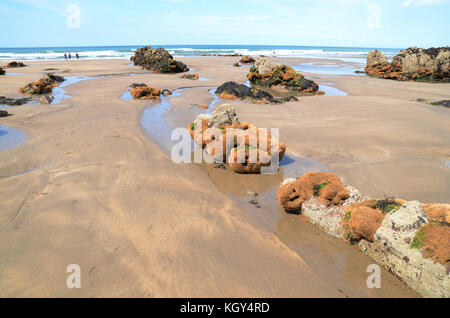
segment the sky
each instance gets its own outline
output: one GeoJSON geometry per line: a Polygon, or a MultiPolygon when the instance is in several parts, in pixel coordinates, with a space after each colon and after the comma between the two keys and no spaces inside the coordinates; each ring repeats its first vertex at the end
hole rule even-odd
{"type": "Polygon", "coordinates": [[[411,46],[425,47],[450,45],[450,0],[260,0],[111,0],[107,1],[91,0],[0,0],[0,47],[95,46],[128,45],[268,45],[345,46],[356,47],[403,48],[411,46]]]}

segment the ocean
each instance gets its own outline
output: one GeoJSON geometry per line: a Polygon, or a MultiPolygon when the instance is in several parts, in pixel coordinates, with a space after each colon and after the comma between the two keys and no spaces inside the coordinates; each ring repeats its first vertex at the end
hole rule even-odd
{"type": "MultiPolygon", "coordinates": [[[[339,59],[357,62],[362,62],[366,57],[368,52],[376,48],[342,47],[310,46],[268,46],[246,45],[155,45],[151,47],[163,47],[169,51],[173,56],[199,56],[219,54],[226,54],[259,55],[287,57],[321,58],[328,59],[339,59]]],[[[30,48],[0,48],[0,61],[6,61],[19,60],[23,61],[50,60],[64,59],[64,53],[78,53],[81,59],[129,59],[137,48],[143,45],[137,45],[135,46],[110,46],[88,47],[52,47],[30,48]]],[[[383,52],[388,58],[396,55],[401,49],[377,48],[383,52]]]]}

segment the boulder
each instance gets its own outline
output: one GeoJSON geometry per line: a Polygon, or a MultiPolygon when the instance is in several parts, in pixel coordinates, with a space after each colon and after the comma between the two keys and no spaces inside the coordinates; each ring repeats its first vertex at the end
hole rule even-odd
{"type": "Polygon", "coordinates": [[[9,116],[9,113],[8,112],[4,110],[0,110],[0,117],[5,117],[9,116]]]}
{"type": "Polygon", "coordinates": [[[49,104],[51,104],[53,102],[54,98],[52,95],[44,95],[40,97],[40,104],[44,105],[49,104]]]}
{"type": "Polygon", "coordinates": [[[184,74],[180,76],[182,78],[194,80],[198,80],[199,78],[199,74],[195,73],[190,73],[188,74],[184,74]]]}
{"type": "Polygon", "coordinates": [[[0,68],[0,75],[5,75],[6,71],[1,67],[0,68]]]}
{"type": "Polygon", "coordinates": [[[64,77],[52,74],[53,73],[47,73],[49,74],[45,74],[42,78],[42,80],[48,83],[53,86],[56,86],[65,81],[64,77]]]}
{"type": "Polygon", "coordinates": [[[258,57],[254,65],[258,70],[258,71],[260,74],[271,73],[274,69],[278,67],[279,65],[275,63],[270,59],[265,57],[258,57]]]}
{"type": "Polygon", "coordinates": [[[287,89],[296,93],[308,95],[316,94],[319,88],[318,84],[310,80],[308,80],[301,74],[296,72],[292,67],[284,65],[277,65],[275,68],[265,65],[269,68],[263,67],[262,72],[256,67],[250,68],[250,72],[248,75],[248,79],[252,84],[265,87],[271,87],[273,86],[287,89]],[[266,70],[272,68],[270,72],[261,73],[266,70]]]}
{"type": "Polygon", "coordinates": [[[138,49],[135,51],[135,55],[130,59],[136,66],[140,66],[144,69],[159,73],[177,73],[189,71],[189,68],[183,63],[179,61],[174,60],[172,56],[168,51],[163,48],[152,49],[149,45],[138,49]]]}
{"type": "Polygon", "coordinates": [[[140,86],[130,90],[131,95],[134,99],[147,100],[160,99],[160,90],[157,88],[149,86],[140,86]]]}
{"type": "Polygon", "coordinates": [[[31,100],[31,98],[20,98],[16,99],[12,98],[7,98],[3,96],[0,96],[0,105],[19,106],[25,104],[31,100]]]}
{"type": "Polygon", "coordinates": [[[249,56],[244,56],[240,61],[240,63],[245,64],[250,64],[255,62],[254,58],[253,58],[249,56]]]}
{"type": "Polygon", "coordinates": [[[383,212],[377,209],[373,209],[364,205],[360,203],[358,207],[352,207],[348,210],[346,210],[346,216],[344,219],[348,225],[347,229],[349,234],[350,235],[346,237],[351,241],[356,240],[358,241],[363,238],[369,241],[373,242],[375,233],[381,225],[384,218],[383,212]]]}
{"type": "Polygon", "coordinates": [[[12,61],[14,62],[9,62],[6,67],[10,68],[14,68],[25,67],[26,65],[24,63],[20,62],[12,61]]]}
{"type": "Polygon", "coordinates": [[[391,63],[384,62],[368,64],[365,69],[366,73],[373,76],[385,79],[390,79],[406,81],[442,81],[446,82],[450,81],[450,47],[433,48],[425,49],[412,47],[402,51],[394,57],[391,63]]]}
{"type": "Polygon", "coordinates": [[[325,206],[336,205],[342,205],[346,199],[350,198],[350,191],[346,188],[335,174],[327,172],[309,172],[299,177],[295,182],[291,182],[282,186],[278,191],[277,196],[279,203],[286,212],[295,213],[300,213],[302,208],[302,204],[307,200],[313,197],[318,198],[325,206]]]}
{"type": "Polygon", "coordinates": [[[222,105],[215,109],[211,116],[209,120],[209,127],[216,127],[214,128],[224,127],[228,125],[232,125],[236,123],[239,123],[238,117],[233,106],[229,104],[222,104],[222,105]]]}
{"type": "Polygon", "coordinates": [[[235,67],[240,67],[242,66],[238,63],[240,62],[236,62],[232,65],[235,67]]]}
{"type": "Polygon", "coordinates": [[[172,92],[171,91],[167,89],[163,89],[161,93],[163,96],[167,96],[172,95],[172,92]]]}
{"type": "Polygon", "coordinates": [[[19,92],[24,94],[25,95],[35,95],[48,94],[52,92],[52,90],[53,86],[47,82],[41,79],[35,82],[27,84],[27,85],[19,89],[19,92]]]}
{"type": "Polygon", "coordinates": [[[279,104],[291,101],[299,101],[296,97],[292,96],[279,99],[274,98],[271,94],[263,90],[255,88],[251,88],[245,85],[230,81],[223,84],[217,88],[216,93],[220,98],[224,99],[245,100],[250,101],[254,103],[264,103],[279,104]]]}
{"type": "Polygon", "coordinates": [[[388,61],[386,57],[381,51],[377,50],[373,50],[368,53],[366,65],[368,66],[372,65],[377,64],[387,63],[388,61]]]}

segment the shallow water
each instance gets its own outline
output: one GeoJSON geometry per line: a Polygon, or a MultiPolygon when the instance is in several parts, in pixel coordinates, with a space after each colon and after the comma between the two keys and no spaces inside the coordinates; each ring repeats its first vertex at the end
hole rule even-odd
{"type": "Polygon", "coordinates": [[[42,73],[20,73],[10,72],[6,72],[5,76],[6,75],[39,75],[42,73]]]}
{"type": "Polygon", "coordinates": [[[327,97],[328,96],[348,96],[348,93],[337,88],[331,85],[334,85],[330,83],[326,83],[324,84],[319,84],[319,90],[324,91],[327,97]]]}
{"type": "Polygon", "coordinates": [[[364,74],[358,74],[354,72],[357,70],[361,70],[361,67],[357,67],[343,66],[335,64],[323,64],[307,63],[303,63],[298,65],[292,65],[293,69],[297,71],[312,73],[332,75],[353,75],[364,76],[364,74]]]}
{"type": "Polygon", "coordinates": [[[448,168],[450,168],[450,160],[445,160],[444,163],[444,165],[448,168]]]}
{"type": "Polygon", "coordinates": [[[5,125],[0,125],[0,151],[8,150],[18,146],[22,144],[25,140],[25,133],[19,130],[9,128],[5,125]]]}

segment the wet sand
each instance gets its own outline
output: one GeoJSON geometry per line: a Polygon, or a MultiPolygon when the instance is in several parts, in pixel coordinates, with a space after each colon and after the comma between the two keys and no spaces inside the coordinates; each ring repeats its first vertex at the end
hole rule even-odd
{"type": "MultiPolygon", "coordinates": [[[[424,202],[449,202],[450,170],[443,163],[450,158],[449,110],[416,102],[416,98],[439,99],[449,98],[446,84],[401,83],[356,76],[325,77],[321,74],[309,74],[346,92],[348,96],[303,97],[298,102],[281,105],[258,105],[233,101],[241,121],[249,120],[259,127],[278,127],[292,162],[274,176],[237,176],[228,171],[210,166],[172,163],[168,152],[164,147],[164,130],[159,131],[160,140],[154,140],[140,124],[144,112],[159,104],[121,99],[130,83],[141,82],[170,90],[189,87],[203,87],[183,91],[170,99],[170,110],[160,114],[169,127],[185,127],[202,109],[196,107],[214,100],[209,89],[230,80],[245,83],[248,69],[230,67],[238,58],[204,57],[181,59],[208,81],[193,81],[174,75],[152,74],[135,67],[123,60],[35,62],[20,72],[39,73],[48,68],[68,71],[63,76],[96,76],[64,88],[67,98],[48,106],[29,105],[6,108],[13,115],[0,119],[0,124],[25,132],[27,138],[23,144],[0,153],[0,296],[37,297],[346,297],[405,297],[418,296],[386,271],[382,271],[382,288],[375,290],[366,288],[366,267],[374,262],[355,248],[329,236],[299,217],[281,212],[274,197],[277,185],[286,174],[295,174],[304,167],[323,167],[336,173],[347,183],[372,196],[396,195],[405,199],[418,199],[424,202]],[[66,266],[77,263],[82,268],[82,288],[77,290],[66,289],[66,266]],[[258,192],[260,209],[251,204],[247,190],[258,192]]],[[[16,89],[41,76],[32,74],[0,76],[0,94],[10,97],[18,96],[16,89]]],[[[299,59],[293,62],[300,64],[312,61],[299,59]]]]}

